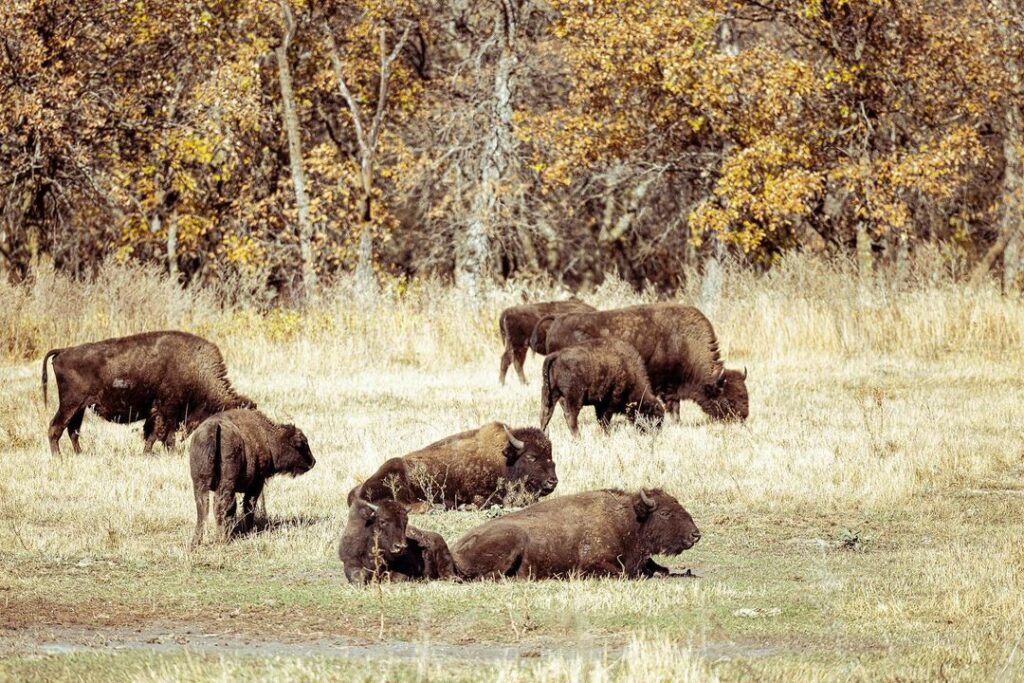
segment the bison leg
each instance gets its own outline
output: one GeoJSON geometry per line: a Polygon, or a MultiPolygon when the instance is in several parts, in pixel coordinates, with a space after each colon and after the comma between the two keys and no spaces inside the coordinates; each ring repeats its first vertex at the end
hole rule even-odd
{"type": "Polygon", "coordinates": [[[519,379],[522,384],[527,385],[528,381],[523,369],[525,360],[527,353],[527,347],[524,346],[513,350],[514,355],[513,357],[514,367],[519,379]]]}
{"type": "Polygon", "coordinates": [[[82,451],[79,441],[80,432],[86,408],[82,407],[74,414],[68,424],[67,428],[68,434],[72,444],[75,453],[79,455],[82,451]]]}
{"type": "Polygon", "coordinates": [[[63,433],[73,421],[77,413],[85,408],[72,404],[61,403],[50,425],[48,435],[52,454],[56,456],[60,454],[59,447],[59,439],[63,433]]]}
{"type": "Polygon", "coordinates": [[[571,399],[567,397],[562,400],[563,412],[570,430],[574,438],[579,436],[578,418],[579,413],[582,409],[582,400],[576,399],[571,399]]]}
{"type": "Polygon", "coordinates": [[[613,413],[607,406],[603,404],[595,405],[595,411],[598,422],[606,435],[608,432],[613,413]]]}
{"type": "Polygon", "coordinates": [[[234,530],[234,521],[236,510],[236,503],[234,490],[228,489],[218,489],[214,495],[214,514],[216,523],[221,540],[226,540],[234,530]]]}
{"type": "Polygon", "coordinates": [[[262,493],[263,483],[261,482],[244,494],[243,499],[243,514],[240,527],[244,532],[250,531],[254,526],[256,505],[262,493]]]}
{"type": "Polygon", "coordinates": [[[175,444],[176,434],[176,430],[168,429],[165,434],[162,440],[166,451],[170,452],[174,450],[175,444]]]}
{"type": "Polygon", "coordinates": [[[654,561],[652,558],[648,558],[641,568],[640,573],[642,576],[650,578],[656,575],[670,575],[670,570],[654,561]]]}
{"type": "Polygon", "coordinates": [[[507,372],[513,358],[513,351],[510,344],[506,342],[506,346],[501,358],[499,374],[499,379],[502,386],[505,386],[507,372]]]}
{"type": "Polygon", "coordinates": [[[159,414],[153,412],[146,420],[143,427],[143,434],[145,441],[144,450],[144,454],[151,454],[154,444],[158,438],[162,437],[162,419],[159,414]]]}
{"type": "Polygon", "coordinates": [[[454,563],[459,575],[469,578],[496,578],[518,576],[527,577],[533,569],[523,561],[528,543],[526,533],[513,526],[490,528],[484,535],[474,535],[462,543],[454,555],[454,563]]]}
{"type": "Polygon", "coordinates": [[[192,549],[198,547],[202,541],[204,530],[204,526],[208,515],[209,503],[209,490],[203,485],[194,485],[194,492],[197,516],[194,534],[191,544],[192,549]]]}

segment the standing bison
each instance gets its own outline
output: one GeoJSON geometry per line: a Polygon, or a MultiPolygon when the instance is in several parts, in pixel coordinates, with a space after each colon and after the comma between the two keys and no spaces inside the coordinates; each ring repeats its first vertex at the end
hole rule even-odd
{"type": "Polygon", "coordinates": [[[42,385],[44,404],[47,399],[47,361],[51,358],[59,394],[59,407],[48,429],[52,454],[59,454],[59,439],[67,428],[75,452],[80,453],[79,436],[85,410],[90,407],[103,418],[120,424],[144,420],[145,452],[150,453],[155,440],[161,440],[168,449],[173,447],[175,430],[184,422],[188,433],[210,415],[234,408],[255,408],[254,402],[234,391],[228,379],[223,357],[216,345],[195,335],[176,331],[146,333],[49,351],[43,358],[42,385]]]}
{"type": "Polygon", "coordinates": [[[587,340],[605,337],[617,338],[632,345],[640,354],[655,392],[669,401],[694,400],[713,420],[746,419],[749,413],[746,373],[726,369],[720,357],[718,342],[711,324],[697,308],[674,304],[663,303],[635,306],[607,311],[568,314],[552,319],[546,333],[545,352],[551,353],[587,340]]]}
{"type": "Polygon", "coordinates": [[[534,428],[521,428],[510,430],[503,423],[493,422],[476,429],[453,435],[412,453],[387,460],[372,476],[349,493],[348,500],[350,507],[357,497],[371,502],[392,499],[406,506],[414,506],[419,509],[438,502],[451,509],[463,504],[486,505],[504,503],[507,498],[531,498],[545,496],[554,490],[558,481],[551,453],[551,443],[542,431],[534,428]]]}
{"type": "Polygon", "coordinates": [[[627,343],[612,337],[588,340],[548,355],[544,362],[541,401],[542,406],[540,426],[545,433],[556,403],[561,403],[566,420],[573,435],[578,435],[578,414],[584,405],[594,405],[599,424],[606,430],[614,414],[625,414],[635,425],[639,417],[659,426],[665,415],[664,407],[652,389],[642,360],[637,351],[627,343]]]}
{"type": "Polygon", "coordinates": [[[502,357],[499,377],[502,385],[504,385],[508,368],[512,363],[521,382],[526,385],[527,379],[523,371],[523,366],[532,335],[539,320],[547,316],[555,316],[573,312],[595,311],[594,308],[576,299],[571,299],[566,301],[546,302],[513,306],[502,311],[499,318],[499,328],[505,347],[502,357]]]}
{"type": "Polygon", "coordinates": [[[675,498],[659,489],[626,492],[616,489],[604,489],[547,500],[487,522],[473,529],[455,543],[452,549],[457,570],[464,579],[509,577],[532,578],[566,577],[572,575],[641,577],[669,571],[653,561],[652,555],[676,555],[692,547],[702,537],[690,515],[675,498]]]}
{"type": "Polygon", "coordinates": [[[214,517],[222,536],[227,536],[231,530],[230,524],[236,513],[236,493],[243,493],[243,516],[239,527],[247,531],[253,523],[255,507],[267,479],[277,474],[301,475],[313,468],[315,461],[305,435],[292,424],[278,425],[258,411],[242,409],[223,412],[204,421],[197,430],[190,446],[190,467],[197,513],[197,518],[192,546],[201,544],[211,491],[214,496],[214,517]]]}
{"type": "Polygon", "coordinates": [[[455,578],[453,559],[446,543],[439,534],[408,526],[408,513],[398,502],[383,499],[375,504],[356,498],[351,505],[347,522],[339,546],[339,558],[342,562],[346,576],[350,583],[364,584],[375,579],[379,581],[385,578],[395,581],[446,579],[455,578]]]}

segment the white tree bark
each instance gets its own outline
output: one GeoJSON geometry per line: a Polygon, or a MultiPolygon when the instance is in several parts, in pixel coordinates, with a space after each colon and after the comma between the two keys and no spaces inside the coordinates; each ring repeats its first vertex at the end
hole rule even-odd
{"type": "Polygon", "coordinates": [[[280,0],[285,26],[285,34],[281,43],[275,50],[282,101],[282,119],[287,135],[291,175],[296,201],[299,229],[299,243],[302,273],[302,293],[304,298],[309,298],[316,289],[317,279],[312,248],[313,235],[314,231],[310,217],[310,203],[307,191],[302,155],[300,128],[287,52],[295,30],[294,19],[287,0],[280,0]]]}

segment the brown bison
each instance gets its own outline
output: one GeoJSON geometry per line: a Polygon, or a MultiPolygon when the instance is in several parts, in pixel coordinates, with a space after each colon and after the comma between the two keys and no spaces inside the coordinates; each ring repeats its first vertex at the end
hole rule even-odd
{"type": "Polygon", "coordinates": [[[701,535],[690,515],[675,498],[659,489],[643,490],[633,493],[615,489],[605,489],[550,499],[487,522],[473,529],[455,543],[452,549],[457,570],[466,579],[509,577],[541,579],[550,577],[618,575],[636,577],[669,572],[652,560],[652,555],[676,555],[693,546],[701,535]]]}
{"type": "Polygon", "coordinates": [[[236,493],[243,493],[243,516],[238,526],[243,530],[251,529],[256,505],[267,479],[277,474],[302,475],[316,464],[305,435],[293,425],[278,425],[256,410],[241,409],[222,412],[204,421],[197,429],[190,446],[190,464],[197,515],[192,547],[201,544],[210,494],[214,494],[214,517],[222,536],[226,537],[233,530],[229,525],[236,513],[236,493]]]}
{"type": "Polygon", "coordinates": [[[481,506],[504,503],[506,499],[541,497],[553,492],[558,482],[551,454],[551,443],[543,432],[534,428],[521,428],[510,430],[503,423],[493,422],[476,429],[453,435],[407,455],[389,459],[368,479],[348,493],[349,506],[357,497],[372,502],[393,499],[404,505],[423,509],[433,503],[439,503],[450,509],[466,503],[481,506]]]}
{"type": "Polygon", "coordinates": [[[546,432],[556,403],[561,403],[566,420],[572,433],[578,435],[578,414],[584,405],[594,406],[599,424],[606,430],[613,416],[624,413],[635,425],[640,417],[655,425],[660,425],[665,415],[664,407],[652,389],[642,360],[636,350],[626,342],[611,337],[588,340],[548,355],[543,364],[540,427],[546,432]]]}
{"type": "Polygon", "coordinates": [[[661,303],[588,313],[571,313],[552,319],[546,334],[545,351],[551,353],[590,339],[613,337],[631,344],[639,353],[644,362],[650,382],[658,396],[670,401],[693,400],[713,419],[747,419],[749,412],[746,373],[726,369],[720,357],[718,342],[711,324],[697,308],[675,304],[661,303]]]}
{"type": "MultiPolygon", "coordinates": [[[[515,370],[521,382],[526,385],[527,379],[523,370],[523,365],[532,336],[539,320],[547,316],[554,316],[574,312],[592,311],[597,310],[577,299],[564,301],[546,302],[513,306],[502,311],[499,318],[499,329],[505,348],[502,358],[499,377],[502,385],[504,385],[509,365],[514,363],[515,370]]],[[[542,340],[537,347],[542,346],[542,340]]]]}
{"type": "Polygon", "coordinates": [[[343,564],[346,577],[350,583],[364,584],[372,580],[406,581],[420,579],[446,579],[455,578],[453,559],[445,541],[439,534],[408,526],[408,514],[404,507],[394,501],[382,500],[375,504],[356,498],[350,506],[348,520],[339,544],[339,558],[343,564]]]}
{"type": "Polygon", "coordinates": [[[51,358],[59,394],[59,407],[48,429],[52,454],[59,454],[59,439],[67,428],[75,452],[80,453],[79,434],[85,411],[88,407],[104,419],[119,423],[127,423],[144,420],[145,452],[150,452],[155,441],[160,439],[168,449],[173,447],[175,431],[184,422],[187,434],[210,415],[233,408],[254,408],[256,403],[232,389],[221,353],[216,345],[195,335],[176,331],[146,333],[48,351],[43,360],[42,375],[43,399],[47,403],[47,361],[51,358]]]}

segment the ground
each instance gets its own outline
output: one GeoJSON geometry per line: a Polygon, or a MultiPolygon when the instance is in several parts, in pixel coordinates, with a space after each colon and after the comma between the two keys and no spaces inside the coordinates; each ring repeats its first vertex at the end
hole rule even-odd
{"type": "MultiPolygon", "coordinates": [[[[1024,399],[1020,356],[972,349],[968,342],[925,353],[867,353],[820,348],[798,353],[763,343],[764,324],[743,327],[738,309],[722,312],[733,333],[718,325],[730,365],[748,367],[752,414],[745,424],[710,424],[693,405],[655,434],[638,433],[620,418],[604,436],[588,408],[575,441],[557,411],[550,431],[560,480],[555,496],[604,487],[662,486],[681,500],[704,534],[693,550],[658,561],[695,575],[637,581],[620,579],[348,586],[336,555],[348,490],[386,459],[496,418],[517,426],[535,425],[539,414],[539,358],[526,362],[532,385],[497,385],[500,343],[486,322],[465,321],[468,351],[447,357],[442,350],[459,332],[435,330],[430,322],[396,323],[387,342],[380,323],[344,333],[230,335],[221,328],[193,326],[222,344],[234,384],[279,421],[295,421],[307,434],[318,465],[302,478],[274,480],[267,489],[267,522],[259,532],[224,544],[210,541],[190,553],[194,513],[185,445],[170,453],[142,454],[141,425],[116,426],[89,415],[82,430],[83,453],[50,457],[45,432],[56,402],[42,406],[38,360],[9,359],[0,371],[0,680],[205,680],[229,678],[387,680],[1005,680],[1024,680],[1024,399]]],[[[455,511],[412,516],[411,522],[454,540],[490,513],[455,511]]]]}

